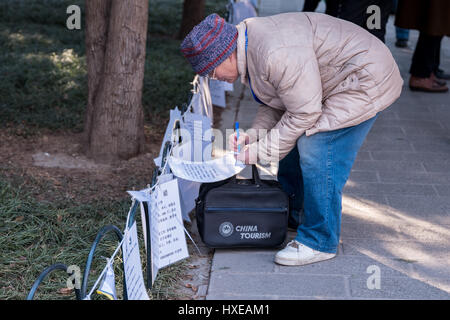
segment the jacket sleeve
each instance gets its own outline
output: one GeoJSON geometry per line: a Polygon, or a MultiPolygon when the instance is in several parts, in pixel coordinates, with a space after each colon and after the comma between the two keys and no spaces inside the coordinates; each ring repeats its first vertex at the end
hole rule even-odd
{"type": "Polygon", "coordinates": [[[261,105],[258,107],[258,111],[256,115],[251,128],[246,132],[250,137],[250,143],[258,140],[264,137],[268,130],[272,129],[281,118],[284,112],[283,110],[279,110],[265,105],[261,105]]]}
{"type": "Polygon", "coordinates": [[[307,47],[287,47],[275,50],[270,54],[267,60],[265,79],[274,87],[286,110],[274,127],[260,140],[249,145],[249,147],[252,153],[257,152],[258,158],[268,161],[278,160],[284,158],[295,145],[297,140],[304,132],[315,124],[322,112],[322,88],[321,79],[316,56],[313,48],[307,47]]]}

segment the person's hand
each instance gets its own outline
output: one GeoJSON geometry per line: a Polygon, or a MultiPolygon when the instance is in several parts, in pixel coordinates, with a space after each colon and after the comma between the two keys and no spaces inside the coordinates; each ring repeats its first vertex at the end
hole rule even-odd
{"type": "Polygon", "coordinates": [[[243,151],[245,145],[249,144],[249,137],[247,134],[239,132],[239,139],[237,139],[237,133],[235,132],[229,136],[229,146],[230,150],[234,152],[238,152],[238,145],[240,145],[240,150],[243,151]]]}
{"type": "Polygon", "coordinates": [[[235,153],[235,158],[239,161],[245,164],[250,164],[250,157],[248,145],[246,145],[242,148],[240,153],[235,153]]]}
{"type": "Polygon", "coordinates": [[[249,142],[250,138],[248,134],[242,133],[239,134],[239,139],[237,139],[237,135],[238,134],[234,133],[229,137],[229,145],[231,150],[235,152],[235,158],[239,161],[243,162],[245,164],[249,164],[254,163],[256,158],[255,155],[250,155],[249,142]],[[238,154],[238,144],[240,147],[240,151],[238,154]]]}

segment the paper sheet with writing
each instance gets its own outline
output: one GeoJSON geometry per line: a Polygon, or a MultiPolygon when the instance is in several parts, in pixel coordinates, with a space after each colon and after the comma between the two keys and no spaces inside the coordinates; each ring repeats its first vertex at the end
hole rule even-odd
{"type": "Polygon", "coordinates": [[[157,249],[158,251],[153,262],[156,263],[158,270],[173,263],[188,257],[189,255],[182,221],[181,212],[179,192],[177,179],[173,179],[156,187],[154,192],[155,196],[154,201],[156,205],[151,207],[154,211],[151,212],[152,221],[151,225],[153,229],[152,233],[158,237],[152,237],[152,250],[157,249]]]}
{"type": "MultiPolygon", "coordinates": [[[[183,143],[176,148],[177,155],[175,156],[191,161],[205,161],[211,159],[212,149],[212,138],[211,121],[207,116],[190,112],[185,113],[181,126],[185,130],[181,133],[188,136],[183,138],[183,143]]],[[[200,185],[200,183],[183,179],[179,179],[178,184],[180,192],[181,207],[183,219],[190,222],[189,214],[195,206],[195,200],[198,196],[198,192],[200,185]]]]}
{"type": "MultiPolygon", "coordinates": [[[[145,218],[145,213],[142,202],[148,202],[150,221],[150,234],[151,248],[149,253],[147,247],[145,248],[147,253],[151,255],[152,283],[154,282],[160,268],[162,268],[189,256],[186,241],[182,220],[179,188],[178,183],[178,179],[174,179],[172,174],[166,174],[159,177],[158,185],[153,192],[150,193],[150,189],[146,189],[138,191],[127,191],[133,198],[141,202],[141,217],[143,222],[145,218]]],[[[144,242],[146,246],[146,242],[147,236],[145,224],[143,224],[144,242]]]]}
{"type": "Polygon", "coordinates": [[[172,156],[169,157],[169,165],[174,175],[180,178],[191,181],[200,182],[214,182],[223,180],[239,173],[245,168],[245,164],[236,161],[232,152],[229,152],[223,157],[207,161],[199,162],[188,161],[172,156]]]}
{"type": "Polygon", "coordinates": [[[187,149],[180,152],[180,157],[187,160],[200,161],[210,160],[212,151],[212,139],[211,120],[206,116],[189,112],[186,112],[181,123],[182,133],[183,142],[182,143],[187,149]]]}
{"type": "Polygon", "coordinates": [[[136,223],[135,221],[130,228],[126,230],[124,237],[124,241],[122,245],[125,277],[128,300],[149,300],[149,299],[144,282],[140,257],[136,223]]]}
{"type": "MultiPolygon", "coordinates": [[[[185,221],[191,222],[189,215],[191,211],[195,206],[195,200],[198,196],[198,193],[200,184],[198,183],[185,180],[181,179],[177,179],[178,183],[180,203],[182,216],[185,221]]],[[[163,183],[174,179],[173,174],[166,174],[164,175],[160,175],[158,179],[159,183],[163,183]]]]}

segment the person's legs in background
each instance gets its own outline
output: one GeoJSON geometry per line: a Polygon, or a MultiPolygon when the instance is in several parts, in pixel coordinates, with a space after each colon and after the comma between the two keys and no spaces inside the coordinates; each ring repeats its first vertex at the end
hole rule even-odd
{"type": "Polygon", "coordinates": [[[378,38],[383,42],[385,42],[386,25],[390,14],[392,12],[393,4],[393,0],[340,0],[338,3],[338,7],[336,15],[338,18],[352,22],[367,30],[369,32],[378,38]],[[368,13],[367,10],[370,5],[376,5],[380,10],[380,28],[373,28],[369,29],[367,22],[373,13],[368,13]]]}
{"type": "MultiPolygon", "coordinates": [[[[396,28],[396,41],[395,45],[396,47],[405,48],[408,46],[409,34],[409,29],[405,29],[397,27],[396,28]]],[[[398,0],[393,0],[393,5],[392,12],[394,15],[397,10],[398,4],[398,0]]]]}
{"type": "Polygon", "coordinates": [[[395,45],[396,47],[405,48],[408,46],[409,34],[409,29],[405,29],[397,27],[396,28],[396,41],[395,45]]]}
{"type": "Polygon", "coordinates": [[[326,4],[326,9],[325,14],[335,17],[337,17],[339,11],[340,1],[338,0],[325,0],[326,4]]]}
{"type": "MultiPolygon", "coordinates": [[[[440,62],[441,43],[442,41],[443,36],[442,35],[437,45],[437,49],[435,51],[435,56],[434,60],[435,64],[433,70],[435,77],[442,80],[450,80],[450,75],[445,73],[442,69],[439,68],[440,62]]],[[[442,82],[445,84],[445,81],[442,82]]]]}
{"type": "Polygon", "coordinates": [[[321,0],[305,0],[303,10],[301,11],[306,12],[314,12],[317,8],[320,1],[321,0]]]}
{"type": "Polygon", "coordinates": [[[444,82],[437,79],[434,73],[439,63],[440,47],[440,43],[442,39],[442,36],[433,36],[420,32],[419,36],[413,56],[410,70],[411,78],[410,76],[409,86],[411,90],[425,91],[430,92],[446,92],[448,89],[444,82]]]}

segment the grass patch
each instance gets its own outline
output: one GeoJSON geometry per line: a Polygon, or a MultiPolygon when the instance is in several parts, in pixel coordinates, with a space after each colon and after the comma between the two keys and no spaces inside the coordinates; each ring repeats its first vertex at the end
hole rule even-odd
{"type": "MultiPolygon", "coordinates": [[[[0,2],[0,97],[0,122],[14,128],[21,127],[20,133],[33,134],[41,128],[55,129],[69,129],[75,132],[82,132],[87,98],[87,78],[84,37],[84,0],[6,0],[0,2]],[[66,7],[72,4],[80,5],[82,15],[82,30],[67,30],[66,25],[66,7]]],[[[142,101],[147,123],[160,123],[168,119],[168,110],[187,101],[191,87],[189,83],[195,75],[179,50],[180,41],[175,39],[181,20],[183,0],[150,0],[148,34],[143,95],[142,101]]],[[[207,0],[205,6],[205,15],[216,12],[224,16],[227,0],[207,0]]]]}
{"type": "MultiPolygon", "coordinates": [[[[2,254],[0,258],[0,299],[25,299],[32,285],[40,273],[48,266],[58,262],[68,265],[78,265],[83,273],[88,253],[97,233],[104,225],[114,224],[122,231],[126,221],[126,217],[130,204],[129,200],[110,202],[101,201],[94,203],[61,207],[52,203],[35,201],[21,188],[12,186],[0,179],[0,250],[2,254]]],[[[150,295],[154,299],[176,298],[173,288],[183,271],[186,262],[182,261],[160,271],[150,295]]],[[[44,281],[35,295],[35,299],[47,299],[51,300],[66,299],[75,299],[74,292],[68,295],[61,293],[60,289],[65,288],[67,277],[63,271],[57,271],[44,281]]],[[[117,245],[117,241],[114,235],[108,234],[102,241],[97,249],[89,278],[88,288],[92,287],[105,265],[105,257],[110,257],[117,245]]],[[[122,259],[120,251],[114,262],[117,294],[122,297],[123,280],[122,259]]],[[[138,217],[138,227],[140,239],[141,258],[145,257],[140,221],[138,217]]],[[[92,298],[101,298],[94,294],[92,298]]],[[[145,261],[142,262],[145,271],[145,261]]]]}
{"type": "Polygon", "coordinates": [[[0,95],[3,99],[0,103],[0,122],[13,126],[27,127],[21,132],[34,133],[38,128],[82,130],[87,90],[86,67],[84,52],[84,33],[66,29],[66,7],[72,4],[78,4],[84,11],[84,0],[25,0],[17,1],[9,0],[0,2],[0,95]]]}

